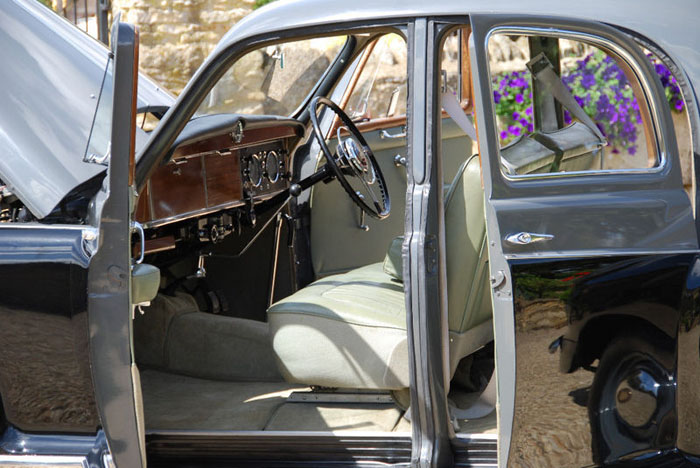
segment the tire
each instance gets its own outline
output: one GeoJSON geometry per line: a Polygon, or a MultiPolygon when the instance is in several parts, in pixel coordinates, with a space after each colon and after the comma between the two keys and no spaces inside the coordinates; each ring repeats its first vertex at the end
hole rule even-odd
{"type": "Polygon", "coordinates": [[[675,365],[675,354],[670,346],[662,345],[663,340],[651,332],[632,335],[625,335],[614,339],[603,352],[592,384],[588,402],[588,410],[591,429],[593,462],[600,464],[613,462],[625,455],[642,450],[671,447],[675,438],[675,376],[673,372],[675,365]]]}

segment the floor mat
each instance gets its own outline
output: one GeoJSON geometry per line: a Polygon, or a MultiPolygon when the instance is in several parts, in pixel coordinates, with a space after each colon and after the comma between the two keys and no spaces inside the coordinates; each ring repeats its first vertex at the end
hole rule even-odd
{"type": "Polygon", "coordinates": [[[277,408],[284,403],[288,395],[295,390],[308,390],[297,385],[280,382],[230,382],[207,380],[145,369],[141,374],[146,428],[150,431],[157,430],[262,430],[277,408]]]}
{"type": "Polygon", "coordinates": [[[397,424],[402,413],[398,408],[391,404],[367,404],[305,403],[294,402],[281,405],[266,426],[264,430],[275,431],[368,431],[391,432],[397,424]]]}
{"type": "MultiPolygon", "coordinates": [[[[391,404],[355,403],[288,402],[287,398],[293,391],[306,392],[309,388],[283,382],[233,382],[208,380],[151,370],[142,370],[141,377],[146,429],[150,431],[166,430],[305,431],[323,431],[410,432],[412,427],[398,408],[391,404]]],[[[469,421],[459,420],[459,433],[497,433],[496,411],[483,418],[469,421]]],[[[478,394],[452,395],[459,407],[466,407],[478,394]]]]}

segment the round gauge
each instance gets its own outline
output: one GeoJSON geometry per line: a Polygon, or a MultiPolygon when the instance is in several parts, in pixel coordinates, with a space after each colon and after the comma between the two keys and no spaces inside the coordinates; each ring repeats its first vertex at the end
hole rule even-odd
{"type": "Polygon", "coordinates": [[[265,158],[265,169],[268,180],[272,183],[278,182],[280,175],[280,161],[277,152],[273,151],[269,151],[265,158]]]}
{"type": "Polygon", "coordinates": [[[254,154],[247,159],[246,163],[245,172],[248,182],[250,182],[253,187],[259,187],[262,182],[262,164],[258,155],[254,154]]]}

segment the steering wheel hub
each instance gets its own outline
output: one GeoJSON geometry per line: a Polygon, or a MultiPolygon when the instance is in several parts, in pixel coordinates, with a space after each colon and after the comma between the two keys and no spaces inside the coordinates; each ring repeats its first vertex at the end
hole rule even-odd
{"type": "Polygon", "coordinates": [[[338,146],[339,150],[338,151],[347,162],[347,163],[356,174],[357,175],[363,177],[367,183],[371,185],[375,183],[376,179],[376,175],[371,163],[362,149],[352,137],[350,137],[343,140],[339,135],[338,141],[340,142],[338,146]]]}

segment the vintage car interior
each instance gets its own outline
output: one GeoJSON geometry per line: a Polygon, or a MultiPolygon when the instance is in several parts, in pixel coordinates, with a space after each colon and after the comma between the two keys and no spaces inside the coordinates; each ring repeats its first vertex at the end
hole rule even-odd
{"type": "MultiPolygon", "coordinates": [[[[410,403],[403,271],[401,255],[406,184],[406,118],[406,47],[403,38],[394,33],[343,38],[330,60],[318,67],[324,56],[314,62],[320,73],[350,56],[354,60],[331,95],[346,111],[327,98],[310,101],[300,118],[223,112],[211,96],[181,133],[172,148],[170,161],[158,168],[139,197],[135,217],[145,228],[144,263],[159,268],[161,277],[157,298],[138,306],[134,322],[135,357],[140,370],[147,431],[175,430],[358,431],[409,432],[411,423],[403,416],[410,403]],[[399,65],[380,70],[389,55],[399,65]]],[[[450,363],[455,430],[466,432],[496,432],[494,404],[475,413],[459,412],[476,401],[493,373],[492,327],[479,160],[459,123],[443,112],[443,144],[448,263],[450,363]]],[[[446,41],[444,80],[466,122],[469,78],[465,60],[466,34],[458,30],[446,41]]],[[[264,59],[276,66],[274,53],[294,60],[294,48],[278,49],[264,59]]],[[[286,95],[275,103],[265,102],[265,109],[284,109],[286,95]]]]}
{"type": "MultiPolygon", "coordinates": [[[[275,72],[294,59],[294,48],[284,44],[262,54],[267,66],[261,88],[269,97],[253,114],[233,113],[217,96],[229,93],[241,74],[234,64],[229,81],[225,76],[173,144],[168,162],[157,169],[140,195],[135,217],[145,228],[145,262],[158,268],[162,277],[158,295],[147,305],[139,305],[134,322],[135,357],[140,370],[147,430],[408,431],[411,423],[403,417],[410,401],[402,253],[403,213],[406,188],[405,75],[405,41],[393,33],[340,38],[330,58],[320,56],[313,61],[314,72],[330,74],[341,57],[353,64],[339,76],[329,98],[302,99],[309,93],[275,92],[275,72]],[[296,107],[298,118],[284,117],[296,107]],[[269,109],[282,115],[265,115],[269,109]]],[[[443,50],[441,121],[449,335],[450,409],[456,432],[477,433],[496,431],[493,390],[493,331],[479,156],[472,143],[477,135],[470,120],[470,77],[466,52],[467,28],[449,34],[443,50]]],[[[552,95],[577,121],[515,138],[502,148],[502,172],[514,176],[602,167],[605,137],[560,82],[559,72],[541,52],[528,63],[536,84],[553,90],[552,95]]]]}

